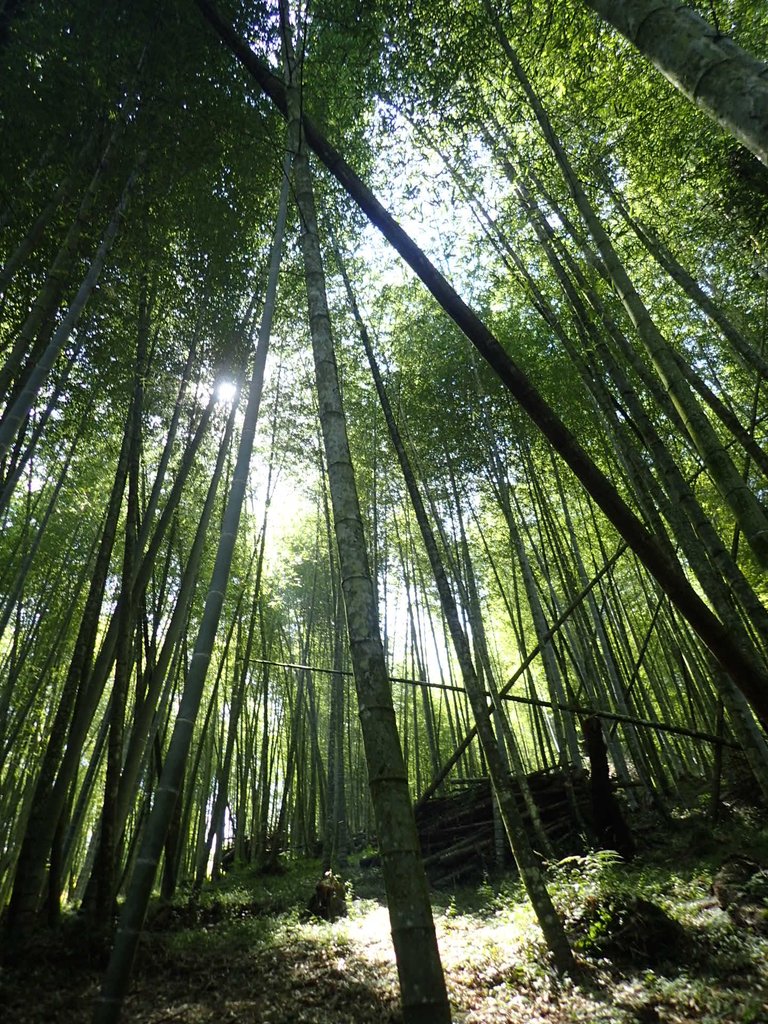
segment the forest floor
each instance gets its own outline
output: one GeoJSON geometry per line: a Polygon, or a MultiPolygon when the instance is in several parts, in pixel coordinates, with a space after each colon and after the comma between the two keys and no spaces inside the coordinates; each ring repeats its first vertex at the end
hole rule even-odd
{"type": "MultiPolygon", "coordinates": [[[[564,917],[583,972],[577,980],[559,981],[549,967],[542,939],[516,878],[492,878],[434,895],[435,920],[455,1021],[464,1024],[656,1024],[768,1024],[768,877],[762,872],[746,883],[729,881],[728,870],[745,858],[768,865],[768,826],[754,813],[747,819],[742,814],[713,829],[702,816],[688,815],[675,820],[663,836],[646,836],[642,853],[628,865],[605,853],[567,859],[549,870],[550,892],[564,917]],[[723,911],[715,895],[732,882],[729,911],[723,911]]],[[[248,1024],[397,1024],[400,1020],[396,973],[380,876],[376,870],[348,869],[348,916],[331,924],[309,918],[305,909],[320,873],[318,861],[300,861],[282,875],[260,875],[242,868],[195,897],[181,897],[172,905],[154,908],[141,948],[123,1018],[126,1024],[197,1024],[232,1021],[248,1024]]],[[[54,937],[7,961],[0,971],[0,1019],[9,1024],[83,1024],[89,1020],[99,981],[98,957],[74,918],[54,937]]]]}

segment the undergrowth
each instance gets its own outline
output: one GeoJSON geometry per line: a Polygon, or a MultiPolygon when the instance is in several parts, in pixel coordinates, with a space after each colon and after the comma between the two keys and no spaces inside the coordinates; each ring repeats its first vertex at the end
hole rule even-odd
{"type": "MultiPolygon", "coordinates": [[[[768,829],[734,818],[715,829],[694,815],[681,816],[663,836],[649,836],[644,853],[629,864],[608,851],[567,858],[548,867],[548,887],[563,919],[580,967],[579,978],[559,979],[552,970],[542,936],[520,882],[514,876],[494,877],[433,895],[436,928],[456,1024],[768,1024],[768,937],[755,929],[740,927],[713,899],[712,884],[720,865],[735,853],[768,863],[768,829]]],[[[332,924],[312,918],[306,906],[322,873],[320,861],[292,860],[281,874],[265,874],[243,866],[202,889],[182,891],[170,904],[156,903],[151,911],[125,1016],[126,1024],[159,1024],[170,1019],[185,1024],[232,1020],[250,1024],[345,1024],[396,1024],[399,1020],[397,978],[380,873],[352,863],[346,870],[349,916],[332,924]]],[[[98,964],[77,959],[74,919],[62,932],[67,953],[58,974],[50,957],[43,968],[31,961],[1,976],[0,997],[10,1022],[85,1024],[98,983],[98,964]]],[[[762,899],[756,888],[749,898],[762,899]]]]}

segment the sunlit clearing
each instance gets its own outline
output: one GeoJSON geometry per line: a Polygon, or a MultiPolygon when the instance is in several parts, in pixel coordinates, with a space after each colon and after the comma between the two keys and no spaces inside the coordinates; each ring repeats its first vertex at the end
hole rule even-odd
{"type": "Polygon", "coordinates": [[[370,901],[360,901],[366,908],[364,912],[350,917],[344,924],[348,937],[359,946],[362,954],[369,962],[394,962],[394,952],[391,935],[391,925],[387,908],[370,901]]]}
{"type": "Polygon", "coordinates": [[[225,380],[221,380],[216,387],[216,398],[218,402],[225,404],[229,404],[236,398],[238,391],[237,385],[233,382],[225,380]]]}

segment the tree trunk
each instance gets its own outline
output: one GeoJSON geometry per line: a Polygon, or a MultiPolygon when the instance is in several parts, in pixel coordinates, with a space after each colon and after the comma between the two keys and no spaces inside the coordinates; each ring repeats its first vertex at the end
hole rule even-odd
{"type": "MultiPolygon", "coordinates": [[[[488,766],[501,817],[522,879],[558,972],[574,972],[575,963],[563,926],[553,906],[526,832],[510,783],[509,772],[494,734],[485,694],[472,660],[468,638],[459,618],[458,609],[412,468],[400,436],[375,358],[368,334],[361,317],[340,258],[336,257],[344,278],[348,296],[364,347],[392,442],[398,459],[432,570],[464,683],[473,711],[478,735],[488,766]]],[[[499,714],[504,715],[503,709],[499,706],[499,714]]]]}
{"type": "Polygon", "coordinates": [[[134,873],[120,918],[114,947],[94,1013],[94,1024],[112,1024],[120,1013],[160,857],[184,777],[186,762],[224,600],[249,471],[251,456],[261,399],[263,379],[275,302],[288,198],[287,178],[284,174],[258,343],[235,467],[224,513],[214,567],[190,668],[186,680],[162,776],[159,782],[134,873]]]}
{"type": "MultiPolygon", "coordinates": [[[[350,644],[369,781],[376,822],[399,977],[405,1024],[449,1024],[451,1017],[404,764],[398,736],[380,633],[375,585],[371,576],[333,346],[309,162],[303,142],[298,85],[288,85],[289,145],[294,154],[295,195],[301,221],[301,237],[318,399],[350,644]]],[[[280,5],[290,78],[294,73],[285,8],[280,5]]]]}
{"type": "Polygon", "coordinates": [[[117,820],[117,801],[124,749],[125,718],[128,700],[129,684],[133,663],[133,638],[137,603],[132,584],[138,555],[140,458],[141,454],[141,424],[144,402],[144,382],[147,371],[147,353],[149,334],[149,311],[147,305],[147,283],[143,281],[139,304],[134,393],[128,426],[131,432],[122,575],[122,599],[118,621],[115,674],[109,708],[109,731],[100,840],[95,872],[95,915],[97,928],[107,934],[116,910],[117,885],[120,854],[120,833],[117,820]]]}
{"type": "Polygon", "coordinates": [[[757,60],[712,26],[692,9],[672,0],[585,0],[586,4],[612,25],[642,52],[674,86],[768,165],[768,82],[765,64],[757,60]]]}
{"type": "Polygon", "coordinates": [[[115,538],[128,468],[130,430],[126,429],[104,522],[100,544],[74,648],[33,797],[14,881],[13,893],[8,910],[8,926],[23,934],[32,926],[44,883],[46,861],[69,787],[69,780],[62,786],[56,778],[68,731],[71,727],[87,717],[84,728],[90,723],[90,717],[83,714],[83,690],[87,684],[97,637],[99,615],[115,538]]]}
{"type": "Polygon", "coordinates": [[[485,5],[504,51],[562,173],[570,193],[592,238],[619,297],[674,407],[693,446],[700,456],[709,474],[748,540],[760,564],[768,568],[768,519],[759,501],[738,472],[729,454],[693,395],[672,351],[637,292],[606,231],[581,184],[541,102],[494,12],[489,0],[485,0],[485,5]]]}

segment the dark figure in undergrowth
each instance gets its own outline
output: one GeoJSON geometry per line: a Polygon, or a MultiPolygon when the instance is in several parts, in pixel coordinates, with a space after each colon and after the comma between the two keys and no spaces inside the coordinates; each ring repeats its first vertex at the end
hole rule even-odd
{"type": "Polygon", "coordinates": [[[582,720],[582,729],[585,741],[586,751],[590,765],[590,785],[593,822],[598,842],[601,847],[615,850],[623,857],[628,860],[634,856],[635,846],[630,830],[623,816],[613,791],[609,775],[608,755],[600,720],[596,715],[582,720]]]}
{"type": "Polygon", "coordinates": [[[750,858],[739,854],[732,854],[723,863],[713,879],[712,890],[721,908],[726,911],[736,925],[755,929],[763,934],[768,934],[768,870],[750,858]]]}
{"type": "Polygon", "coordinates": [[[346,893],[345,883],[341,877],[328,871],[317,884],[315,892],[308,905],[309,913],[328,921],[334,921],[341,917],[347,916],[346,893]]]}

